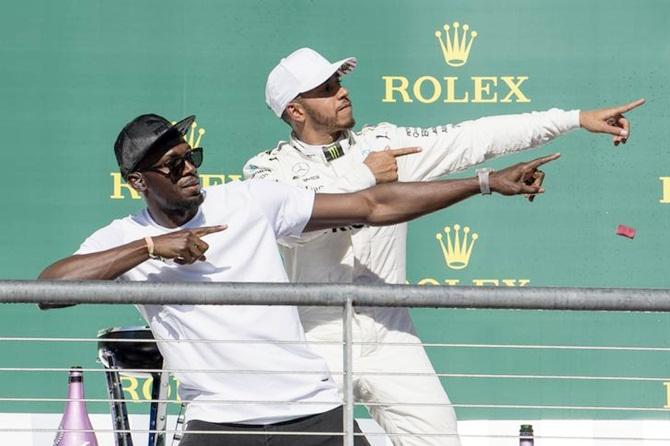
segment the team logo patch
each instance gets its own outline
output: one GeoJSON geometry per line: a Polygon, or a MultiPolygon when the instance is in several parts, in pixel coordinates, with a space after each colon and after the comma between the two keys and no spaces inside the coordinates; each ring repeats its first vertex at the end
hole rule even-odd
{"type": "Polygon", "coordinates": [[[334,144],[323,148],[323,151],[327,161],[331,161],[340,157],[344,155],[344,151],[342,147],[338,142],[334,144]]]}
{"type": "Polygon", "coordinates": [[[303,162],[299,162],[299,163],[294,164],[292,168],[292,172],[295,174],[294,178],[298,178],[302,177],[308,173],[309,171],[309,166],[307,163],[303,162]]]}

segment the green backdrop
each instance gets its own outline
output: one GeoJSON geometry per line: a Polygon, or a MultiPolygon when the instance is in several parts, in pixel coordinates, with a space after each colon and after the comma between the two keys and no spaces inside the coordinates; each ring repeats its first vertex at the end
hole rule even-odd
{"type": "MultiPolygon", "coordinates": [[[[333,60],[352,55],[359,58],[358,69],[345,79],[359,124],[383,122],[426,127],[489,115],[558,108],[595,108],[645,97],[649,103],[630,114],[634,128],[628,145],[614,148],[607,137],[576,131],[538,151],[491,162],[493,168],[559,150],[563,158],[547,167],[546,194],[531,204],[519,198],[479,197],[410,224],[408,281],[412,283],[498,286],[667,287],[665,256],[668,250],[670,171],[667,161],[669,99],[666,91],[670,60],[669,3],[661,0],[467,1],[189,1],[28,1],[6,4],[0,17],[0,124],[5,135],[0,271],[2,279],[32,279],[50,262],[72,253],[88,233],[141,207],[118,182],[112,144],[121,126],[139,114],[153,112],[175,119],[197,113],[207,159],[201,170],[213,183],[238,179],[244,160],[288,137],[288,129],[264,105],[264,79],[279,58],[300,47],[311,46],[333,60]],[[454,271],[446,263],[435,234],[455,225],[467,226],[479,235],[466,268],[454,271]],[[459,67],[448,65],[434,32],[456,21],[477,32],[466,63],[459,67]],[[614,235],[618,223],[638,229],[634,240],[614,235]],[[407,96],[387,87],[407,84],[407,96]]],[[[426,342],[670,347],[667,314],[438,310],[414,310],[419,333],[426,342]]],[[[429,349],[438,372],[668,377],[669,352],[542,350],[452,347],[429,349]]],[[[619,406],[663,408],[669,401],[664,382],[520,380],[449,378],[444,380],[454,403],[619,406]]],[[[28,305],[3,305],[0,314],[0,336],[70,337],[91,338],[103,327],[142,324],[140,317],[131,306],[87,306],[44,312],[28,305]]],[[[0,341],[0,367],[97,367],[92,343],[16,342],[0,341]]],[[[65,375],[49,372],[0,372],[0,397],[65,397],[65,375]]],[[[458,408],[460,419],[559,418],[668,418],[665,412],[610,412],[458,408]]],[[[0,402],[0,412],[60,412],[62,404],[0,402]]],[[[87,396],[104,398],[103,374],[87,374],[87,396]]],[[[90,406],[93,412],[107,411],[105,403],[90,406]]]]}

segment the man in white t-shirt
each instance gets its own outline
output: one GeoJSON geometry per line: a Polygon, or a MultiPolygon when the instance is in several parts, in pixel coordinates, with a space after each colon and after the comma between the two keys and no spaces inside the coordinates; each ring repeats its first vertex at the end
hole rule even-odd
{"type": "MultiPolygon", "coordinates": [[[[194,119],[193,115],[173,125],[158,115],[142,115],[126,125],[115,142],[115,153],[123,178],[144,197],[146,208],[130,216],[113,221],[87,238],[74,255],[53,263],[42,272],[40,279],[156,281],[165,282],[288,282],[276,243],[279,238],[298,237],[301,233],[350,224],[386,225],[401,222],[448,206],[479,193],[497,192],[506,195],[541,193],[542,176],[537,167],[556,158],[557,154],[464,180],[428,183],[380,185],[357,193],[321,195],[304,189],[258,180],[231,183],[202,189],[197,174],[203,155],[202,148],[192,148],[182,137],[194,119]]],[[[139,310],[150,325],[166,364],[180,382],[180,397],[187,403],[187,431],[181,446],[260,445],[340,445],[341,435],[290,436],[286,432],[342,432],[341,398],[325,361],[306,344],[302,326],[295,306],[139,305],[139,310]],[[238,434],[220,433],[213,435],[194,431],[242,431],[238,434]],[[227,342],[173,342],[179,340],[223,340],[227,342]],[[267,343],[239,342],[253,340],[267,343]]],[[[359,435],[355,444],[364,446],[368,442],[359,435]]]]}
{"type": "MultiPolygon", "coordinates": [[[[274,113],[291,127],[290,137],[273,148],[250,159],[243,170],[246,178],[273,180],[324,193],[352,192],[390,181],[426,181],[479,164],[490,158],[539,146],[580,126],[590,131],[611,134],[615,144],[626,143],[630,126],[622,114],[645,101],[637,101],[622,107],[591,111],[553,109],[542,112],[488,117],[453,125],[448,124],[425,128],[397,126],[387,123],[364,127],[361,131],[352,131],[355,122],[348,90],[340,84],[340,77],[355,69],[356,58],[348,58],[332,63],[312,49],[302,48],[285,57],[271,70],[266,83],[266,103],[274,113]]],[[[358,342],[354,354],[354,390],[357,400],[366,404],[373,417],[389,435],[396,446],[459,446],[455,411],[417,336],[407,308],[356,308],[353,339],[358,342]]],[[[339,228],[316,237],[312,233],[300,240],[294,238],[282,240],[283,257],[291,282],[362,283],[405,283],[407,224],[379,227],[352,226],[339,228]]],[[[316,342],[314,347],[327,361],[332,371],[342,369],[342,318],[335,307],[300,307],[300,315],[308,340],[316,342]]]]}

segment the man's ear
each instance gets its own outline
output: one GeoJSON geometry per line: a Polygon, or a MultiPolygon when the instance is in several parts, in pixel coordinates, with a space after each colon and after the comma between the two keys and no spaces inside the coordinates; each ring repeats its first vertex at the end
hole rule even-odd
{"type": "Polygon", "coordinates": [[[143,178],[142,174],[137,172],[133,172],[128,175],[127,180],[128,184],[134,189],[139,192],[144,192],[147,188],[143,178]]]}
{"type": "Polygon", "coordinates": [[[298,123],[303,123],[305,120],[305,112],[304,108],[302,104],[296,101],[291,101],[287,106],[285,110],[286,116],[289,120],[298,123]]]}

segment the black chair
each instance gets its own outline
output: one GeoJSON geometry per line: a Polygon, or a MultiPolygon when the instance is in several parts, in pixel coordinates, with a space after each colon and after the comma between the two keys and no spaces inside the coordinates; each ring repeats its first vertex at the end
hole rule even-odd
{"type": "Polygon", "coordinates": [[[108,396],[112,402],[110,406],[114,430],[117,431],[115,438],[116,446],[133,446],[128,416],[120,376],[121,370],[125,374],[143,377],[152,376],[151,398],[149,424],[149,446],[165,446],[166,436],[167,410],[167,403],[154,401],[159,400],[163,401],[167,399],[169,384],[169,373],[163,370],[163,358],[155,342],[146,342],[154,339],[149,327],[141,326],[133,327],[107,328],[98,332],[98,358],[106,370],[108,396]],[[162,371],[144,372],[124,371],[129,369],[160,370],[162,371]]]}

